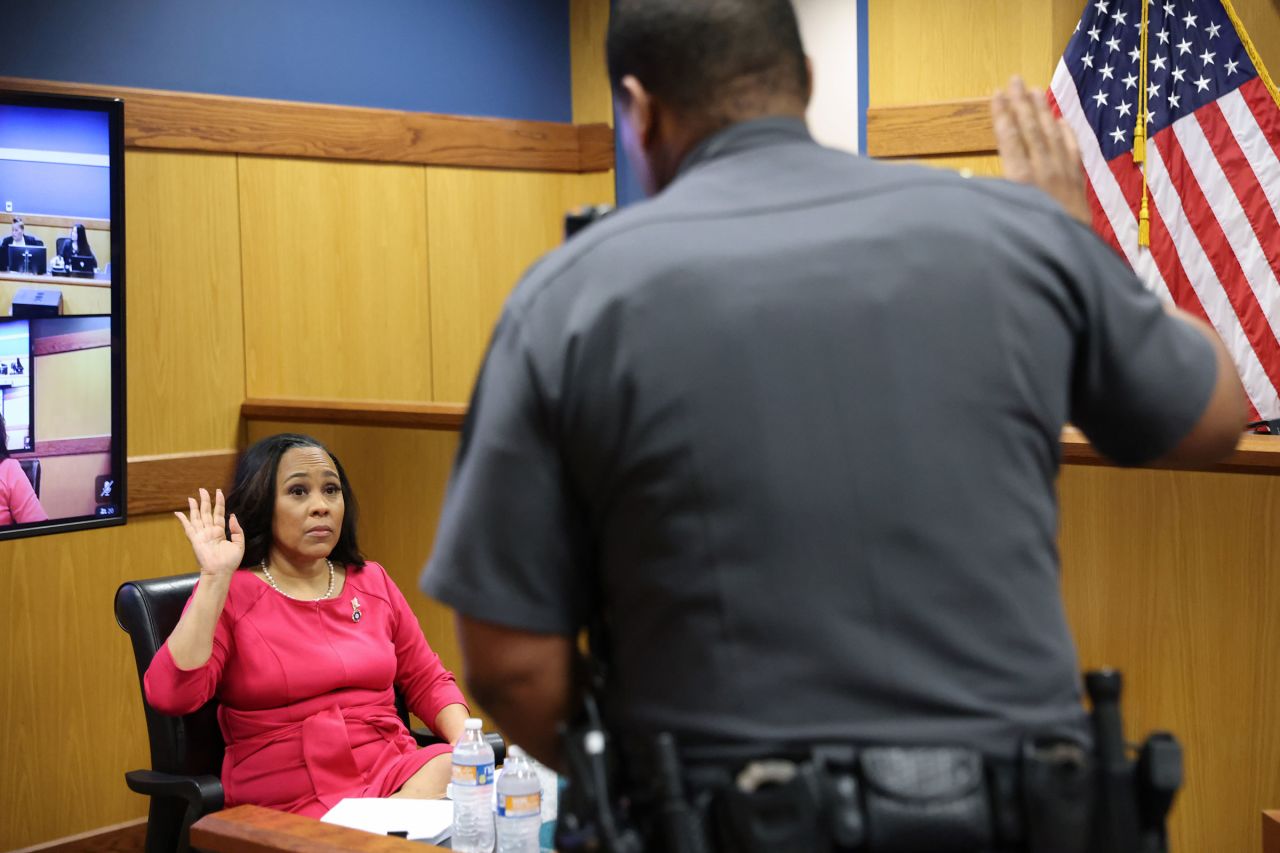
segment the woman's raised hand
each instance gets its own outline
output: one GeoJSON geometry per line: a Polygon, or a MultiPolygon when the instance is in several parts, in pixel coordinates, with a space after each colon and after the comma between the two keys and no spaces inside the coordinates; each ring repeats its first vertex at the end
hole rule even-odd
{"type": "Polygon", "coordinates": [[[244,533],[235,515],[231,515],[229,521],[231,537],[227,539],[224,524],[225,507],[223,494],[220,489],[216,490],[216,496],[211,508],[209,492],[201,487],[199,491],[200,499],[198,506],[195,498],[189,498],[190,518],[180,512],[174,513],[182,523],[200,566],[202,576],[214,579],[228,580],[241,564],[245,550],[244,533]]]}

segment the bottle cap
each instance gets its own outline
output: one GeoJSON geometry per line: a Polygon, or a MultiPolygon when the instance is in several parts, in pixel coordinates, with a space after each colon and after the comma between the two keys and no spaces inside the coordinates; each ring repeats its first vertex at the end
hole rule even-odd
{"type": "Polygon", "coordinates": [[[481,730],[483,726],[483,721],[478,718],[467,718],[464,724],[465,729],[470,730],[481,730]]]}
{"type": "Polygon", "coordinates": [[[506,748],[506,755],[508,759],[526,757],[525,751],[517,745],[512,744],[506,748]]]}

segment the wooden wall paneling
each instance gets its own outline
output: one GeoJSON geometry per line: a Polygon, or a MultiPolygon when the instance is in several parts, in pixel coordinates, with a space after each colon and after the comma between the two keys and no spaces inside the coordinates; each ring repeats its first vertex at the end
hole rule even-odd
{"type": "Polygon", "coordinates": [[[1259,52],[1263,62],[1273,81],[1280,84],[1280,17],[1280,4],[1275,0],[1232,0],[1232,5],[1252,42],[1259,52]]]}
{"type": "Polygon", "coordinates": [[[361,548],[368,558],[381,563],[401,589],[421,623],[428,643],[462,682],[462,663],[451,610],[418,592],[418,579],[431,550],[449,475],[457,446],[457,433],[410,429],[313,424],[302,427],[293,422],[254,421],[248,424],[249,442],[280,432],[300,431],[320,439],[340,458],[360,503],[359,530],[361,548]]]}
{"type": "Polygon", "coordinates": [[[427,197],[429,208],[432,321],[431,336],[435,399],[444,402],[467,401],[479,364],[502,305],[521,274],[535,259],[562,242],[564,213],[575,206],[591,203],[613,203],[614,189],[610,172],[575,176],[455,169],[433,168],[427,169],[427,197]]]}
{"type": "Polygon", "coordinates": [[[1280,609],[1280,582],[1274,570],[1279,539],[1274,522],[1280,512],[1280,477],[1239,474],[1126,470],[1075,466],[1064,469],[1060,482],[1063,582],[1066,605],[1083,667],[1114,666],[1123,670],[1127,684],[1125,710],[1130,740],[1158,728],[1174,731],[1186,746],[1187,785],[1179,797],[1172,822],[1174,850],[1258,850],[1260,810],[1280,802],[1280,732],[1275,725],[1280,673],[1273,664],[1273,652],[1280,644],[1280,629],[1273,615],[1280,609]]]}
{"type": "Polygon", "coordinates": [[[46,280],[39,283],[0,278],[0,315],[9,316],[14,296],[19,289],[35,287],[60,290],[63,295],[63,311],[64,315],[81,314],[109,314],[111,309],[111,288],[88,285],[77,286],[60,279],[46,280]]]}
{"type": "Polygon", "coordinates": [[[570,0],[570,37],[572,84],[573,122],[580,125],[596,123],[613,124],[612,96],[605,61],[605,45],[609,16],[609,0],[570,0]]]}
{"type": "Polygon", "coordinates": [[[239,178],[242,232],[245,346],[248,397],[311,397],[423,401],[432,400],[427,221],[423,171],[420,167],[241,157],[239,178]]]}
{"type": "Polygon", "coordinates": [[[96,505],[94,487],[96,477],[111,474],[111,459],[108,453],[41,457],[41,490],[39,498],[42,507],[50,518],[67,518],[94,514],[96,505]]]}
{"type": "Polygon", "coordinates": [[[215,450],[184,454],[170,454],[130,458],[128,462],[128,513],[133,516],[151,513],[164,513],[187,508],[186,497],[197,496],[199,487],[206,488],[212,493],[217,487],[229,492],[234,476],[234,469],[239,454],[233,450],[215,450]]]}
{"type": "Polygon", "coordinates": [[[868,10],[869,90],[871,106],[926,103],[989,95],[1017,72],[1033,86],[1047,87],[1055,65],[1085,5],[1081,0],[870,0],[868,10]]]}
{"type": "Polygon", "coordinates": [[[239,441],[238,405],[244,396],[244,345],[240,280],[240,237],[235,158],[229,156],[130,151],[126,156],[127,237],[128,245],[127,296],[128,444],[130,456],[235,447],[239,441]]]}
{"type": "Polygon", "coordinates": [[[125,580],[193,571],[196,565],[177,521],[170,516],[131,519],[127,526],[5,542],[0,549],[0,595],[6,603],[6,618],[0,621],[0,682],[0,720],[0,792],[0,849],[12,849],[143,817],[147,800],[127,790],[122,776],[126,770],[150,766],[139,686],[128,637],[113,621],[114,590],[125,580]]]}
{"type": "MultiPolygon", "coordinates": [[[[578,131],[572,124],[434,114],[307,103],[0,77],[0,89],[116,97],[126,100],[124,137],[128,147],[330,159],[576,172],[584,168],[579,150],[578,131]]],[[[609,169],[612,158],[585,165],[590,170],[609,169]]]]}
{"type": "Polygon", "coordinates": [[[461,429],[466,413],[466,405],[459,403],[390,403],[378,401],[250,398],[241,405],[242,415],[247,419],[371,426],[403,427],[421,429],[456,430],[461,429]]]}

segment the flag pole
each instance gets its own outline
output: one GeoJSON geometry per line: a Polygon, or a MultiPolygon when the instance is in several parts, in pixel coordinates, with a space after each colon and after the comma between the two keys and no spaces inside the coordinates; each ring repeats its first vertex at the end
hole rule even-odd
{"type": "Polygon", "coordinates": [[[1148,4],[1139,0],[1141,8],[1141,24],[1139,36],[1140,65],[1139,80],[1138,106],[1134,136],[1133,159],[1139,166],[1143,178],[1139,217],[1138,247],[1150,247],[1150,220],[1147,183],[1146,156],[1148,108],[1147,99],[1148,35],[1149,16],[1148,4]]]}

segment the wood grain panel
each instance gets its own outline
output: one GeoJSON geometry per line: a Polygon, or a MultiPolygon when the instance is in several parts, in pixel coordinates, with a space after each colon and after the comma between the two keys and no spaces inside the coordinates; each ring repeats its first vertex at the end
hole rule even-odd
{"type": "Polygon", "coordinates": [[[146,819],[136,819],[118,824],[70,836],[39,845],[23,848],[14,853],[141,853],[145,850],[146,819]]]}
{"type": "Polygon", "coordinates": [[[111,310],[111,287],[88,283],[82,284],[73,284],[64,279],[52,279],[48,277],[31,277],[27,279],[17,276],[0,276],[0,315],[9,316],[11,310],[13,298],[20,289],[29,288],[49,289],[62,291],[63,315],[84,314],[109,314],[111,310]]]}
{"type": "MultiPolygon", "coordinates": [[[[444,115],[189,93],[0,77],[0,87],[32,91],[123,98],[128,105],[125,114],[125,145],[136,148],[251,154],[308,158],[576,172],[584,167],[579,149],[577,128],[570,124],[444,115]]],[[[600,171],[612,167],[612,159],[586,165],[600,171]]]]}
{"type": "Polygon", "coordinates": [[[125,580],[193,571],[195,564],[178,522],[170,516],[133,519],[125,526],[4,542],[0,552],[0,595],[6,603],[6,618],[0,621],[0,685],[0,720],[0,792],[0,849],[12,849],[143,817],[147,800],[126,790],[124,771],[148,766],[149,758],[140,693],[128,638],[115,623],[112,604],[116,588],[125,580]]]}
{"type": "Polygon", "coordinates": [[[371,401],[276,399],[251,398],[245,401],[241,408],[242,415],[248,419],[316,423],[454,430],[460,429],[465,418],[466,405],[458,403],[438,403],[420,404],[371,401]]]}
{"type": "Polygon", "coordinates": [[[468,399],[482,355],[504,300],[529,264],[562,241],[564,212],[575,206],[591,203],[613,203],[614,189],[610,173],[574,176],[453,169],[427,169],[427,196],[430,208],[430,276],[432,305],[431,334],[435,400],[451,402],[468,399]]]}
{"type": "Polygon", "coordinates": [[[417,853],[446,850],[444,848],[325,823],[316,819],[249,805],[235,807],[206,816],[192,826],[191,840],[193,844],[212,853],[280,853],[284,851],[307,851],[311,853],[417,853]]]}
{"type": "MultiPolygon", "coordinates": [[[[403,592],[421,624],[426,638],[448,668],[462,681],[462,663],[451,610],[418,592],[418,578],[432,548],[445,491],[457,446],[457,434],[423,430],[314,424],[300,430],[322,441],[340,458],[360,503],[359,532],[361,548],[367,557],[382,564],[403,592]]],[[[300,431],[294,422],[253,421],[248,424],[250,442],[279,432],[300,431]]]]}
{"type": "Polygon", "coordinates": [[[1280,83],[1276,76],[1280,73],[1280,4],[1275,0],[1231,0],[1231,4],[1262,59],[1263,63],[1274,82],[1280,83]]]}
{"type": "Polygon", "coordinates": [[[1033,86],[1045,87],[1085,5],[1080,0],[868,0],[869,93],[871,106],[926,103],[988,96],[1017,72],[1033,86]]]}
{"type": "Polygon", "coordinates": [[[240,163],[240,198],[243,244],[244,328],[249,397],[309,397],[427,401],[432,399],[426,208],[423,171],[420,167],[243,157],[240,163]]]}
{"type": "Polygon", "coordinates": [[[238,405],[244,397],[244,352],[240,279],[240,250],[235,159],[227,156],[129,151],[126,162],[128,264],[127,334],[128,453],[133,456],[232,447],[239,443],[238,405]]]}
{"type": "Polygon", "coordinates": [[[1060,541],[1066,603],[1083,667],[1114,666],[1123,670],[1127,684],[1125,708],[1130,739],[1158,727],[1175,731],[1186,747],[1187,786],[1180,796],[1173,816],[1174,850],[1257,850],[1259,843],[1259,811],[1280,802],[1280,733],[1275,724],[1275,705],[1280,693],[1280,672],[1273,664],[1273,651],[1280,642],[1280,627],[1273,615],[1280,609],[1280,583],[1275,570],[1280,537],[1274,523],[1280,512],[1280,479],[1253,475],[1073,467],[1063,470],[1060,486],[1062,512],[1060,541]]]}
{"type": "Polygon", "coordinates": [[[605,62],[605,46],[609,17],[609,0],[571,0],[569,5],[573,119],[579,125],[598,123],[613,125],[612,95],[605,62]]]}
{"type": "Polygon", "coordinates": [[[211,492],[217,488],[229,491],[234,478],[234,469],[239,456],[236,450],[215,450],[197,453],[161,455],[129,458],[127,467],[128,487],[128,513],[132,516],[154,513],[164,513],[187,508],[187,496],[197,496],[199,488],[204,487],[211,492]]]}
{"type": "Polygon", "coordinates": [[[870,108],[867,114],[867,137],[868,153],[875,157],[894,158],[995,152],[995,140],[988,98],[962,100],[870,108]]]}

